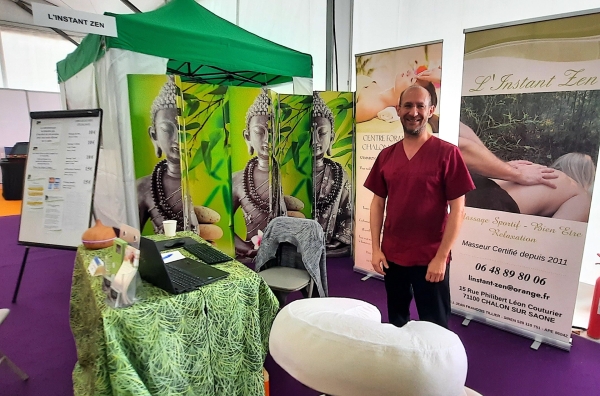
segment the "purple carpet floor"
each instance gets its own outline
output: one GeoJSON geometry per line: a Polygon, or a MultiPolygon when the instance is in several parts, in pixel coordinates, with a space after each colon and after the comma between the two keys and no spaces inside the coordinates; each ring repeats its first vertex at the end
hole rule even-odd
{"type": "MultiPolygon", "coordinates": [[[[0,217],[0,308],[11,308],[11,313],[0,327],[0,349],[31,377],[24,383],[4,364],[0,365],[0,395],[65,396],[73,394],[71,376],[76,359],[76,349],[69,325],[69,299],[75,252],[31,247],[17,303],[12,305],[11,300],[25,248],[17,245],[19,216],[0,217]]],[[[570,353],[543,344],[537,351],[530,349],[531,340],[475,322],[466,327],[461,325],[462,317],[452,316],[449,328],[457,333],[463,342],[469,359],[468,386],[486,396],[522,396],[541,395],[545,396],[600,395],[600,344],[574,335],[570,353]]],[[[377,306],[387,321],[383,281],[372,279],[361,281],[364,275],[354,272],[350,258],[328,260],[330,295],[361,299],[377,306]]],[[[268,356],[265,365],[270,375],[271,396],[311,396],[321,394],[295,381],[268,356]]],[[[300,298],[300,292],[289,295],[288,301],[300,298]]]]}

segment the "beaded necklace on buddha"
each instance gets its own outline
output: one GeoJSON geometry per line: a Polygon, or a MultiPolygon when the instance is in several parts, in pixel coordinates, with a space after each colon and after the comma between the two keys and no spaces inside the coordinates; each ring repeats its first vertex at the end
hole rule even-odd
{"type": "MultiPolygon", "coordinates": [[[[317,199],[316,212],[317,217],[329,209],[329,208],[333,203],[338,195],[340,191],[342,186],[343,172],[342,168],[340,164],[327,158],[323,158],[324,166],[323,173],[328,165],[329,165],[332,170],[333,176],[333,184],[330,192],[324,196],[317,199]]],[[[321,191],[321,187],[324,179],[322,179],[318,190],[321,191]]]]}
{"type": "MultiPolygon", "coordinates": [[[[183,209],[175,213],[168,201],[171,198],[176,194],[181,191],[181,186],[168,196],[165,195],[163,182],[164,174],[167,169],[167,161],[166,159],[159,162],[155,167],[152,174],[152,178],[151,189],[154,206],[162,217],[164,219],[173,219],[177,221],[177,230],[183,230],[183,209]]],[[[180,198],[173,206],[179,203],[182,199],[180,198]]]]}
{"type": "Polygon", "coordinates": [[[266,213],[270,213],[270,205],[269,201],[265,200],[258,194],[257,189],[254,182],[254,170],[258,163],[258,157],[253,157],[247,164],[244,170],[243,179],[243,185],[245,194],[253,205],[258,208],[261,212],[266,213]]]}

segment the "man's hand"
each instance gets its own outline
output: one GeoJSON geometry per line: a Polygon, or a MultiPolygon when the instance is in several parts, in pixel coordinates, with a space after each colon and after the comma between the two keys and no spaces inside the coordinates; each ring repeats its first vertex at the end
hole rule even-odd
{"type": "Polygon", "coordinates": [[[445,276],[446,266],[446,258],[440,259],[436,256],[431,261],[428,265],[426,276],[426,281],[433,282],[439,282],[443,280],[445,276]]]}
{"type": "Polygon", "coordinates": [[[386,258],[382,251],[379,249],[375,250],[375,248],[372,254],[372,266],[374,270],[374,271],[384,276],[385,276],[385,273],[383,268],[389,268],[386,258]]]}
{"type": "Polygon", "coordinates": [[[507,162],[509,165],[518,170],[520,174],[512,181],[518,184],[525,185],[533,185],[542,184],[552,188],[556,188],[556,185],[551,180],[559,177],[554,169],[527,161],[521,160],[507,162]]]}

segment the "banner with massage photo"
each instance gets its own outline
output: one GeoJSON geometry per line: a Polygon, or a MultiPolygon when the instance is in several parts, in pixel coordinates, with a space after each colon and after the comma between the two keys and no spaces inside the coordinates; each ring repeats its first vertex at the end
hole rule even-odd
{"type": "Polygon", "coordinates": [[[418,84],[427,88],[432,97],[432,103],[436,105],[435,112],[427,127],[429,132],[438,133],[440,108],[438,100],[441,90],[442,42],[435,42],[356,55],[356,68],[357,78],[355,114],[356,122],[355,155],[355,187],[354,255],[355,271],[381,277],[373,271],[371,263],[371,242],[369,210],[373,195],[363,185],[380,151],[402,139],[404,135],[403,128],[396,110],[401,93],[411,85],[418,84]]]}
{"type": "Polygon", "coordinates": [[[600,58],[597,49],[600,44],[600,14],[594,14],[466,33],[459,140],[459,146],[478,189],[467,194],[464,220],[460,235],[454,248],[450,279],[453,311],[555,346],[568,350],[586,235],[591,245],[598,239],[598,219],[592,197],[600,137],[600,58]]]}

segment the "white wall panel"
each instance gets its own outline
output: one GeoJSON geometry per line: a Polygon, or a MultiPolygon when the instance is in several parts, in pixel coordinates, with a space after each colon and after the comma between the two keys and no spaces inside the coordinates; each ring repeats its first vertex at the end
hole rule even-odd
{"type": "Polygon", "coordinates": [[[196,0],[196,2],[204,7],[208,10],[222,18],[232,23],[236,24],[237,8],[237,0],[196,0]]]}
{"type": "Polygon", "coordinates": [[[63,110],[62,106],[61,97],[60,93],[40,92],[26,91],[29,107],[29,111],[52,111],[63,110]]]}
{"type": "Polygon", "coordinates": [[[28,108],[26,92],[19,90],[0,89],[0,148],[7,146],[13,146],[16,142],[23,141],[29,141],[30,127],[29,112],[28,108]]]}
{"type": "Polygon", "coordinates": [[[257,35],[298,51],[311,54],[313,58],[313,84],[315,90],[325,90],[325,51],[326,11],[326,0],[293,1],[265,0],[261,1],[251,0],[239,0],[239,26],[257,35]]]}

